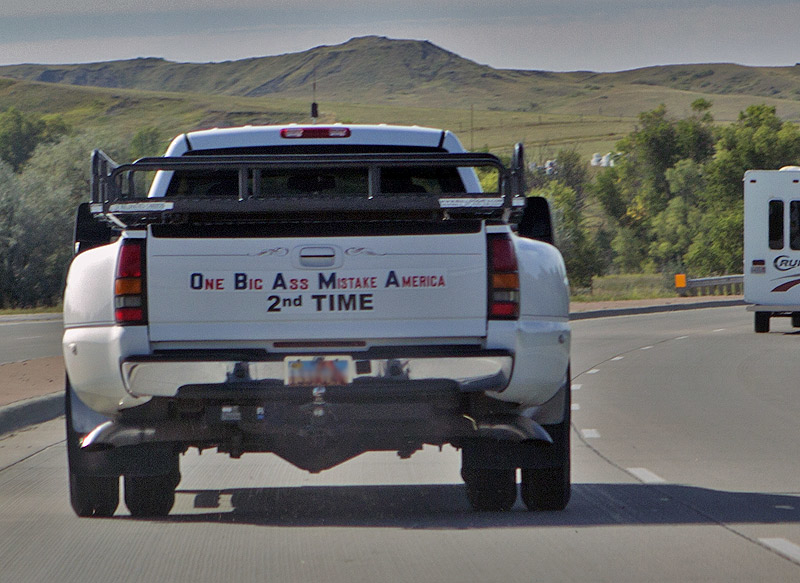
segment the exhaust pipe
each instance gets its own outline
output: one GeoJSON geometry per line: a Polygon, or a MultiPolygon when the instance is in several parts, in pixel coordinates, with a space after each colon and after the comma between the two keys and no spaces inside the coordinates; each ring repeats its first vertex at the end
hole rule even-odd
{"type": "Polygon", "coordinates": [[[528,418],[520,415],[497,415],[476,420],[465,416],[473,424],[473,428],[481,438],[487,438],[502,441],[518,442],[532,440],[542,441],[552,444],[553,439],[542,426],[528,418]]]}

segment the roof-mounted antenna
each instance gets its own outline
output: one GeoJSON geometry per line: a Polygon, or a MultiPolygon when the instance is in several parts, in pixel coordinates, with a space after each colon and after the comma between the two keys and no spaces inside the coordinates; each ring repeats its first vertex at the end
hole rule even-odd
{"type": "Polygon", "coordinates": [[[311,111],[312,123],[316,124],[318,116],[319,118],[318,111],[318,105],[316,101],[316,74],[314,74],[314,78],[312,86],[312,98],[311,111]]]}

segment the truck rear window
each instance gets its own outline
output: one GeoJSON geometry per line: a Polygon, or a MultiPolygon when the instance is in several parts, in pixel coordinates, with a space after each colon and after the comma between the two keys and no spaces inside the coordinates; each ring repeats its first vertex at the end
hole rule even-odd
{"type": "MultiPolygon", "coordinates": [[[[257,193],[253,180],[249,179],[248,190],[258,197],[270,197],[316,195],[355,195],[369,192],[369,178],[367,169],[355,169],[316,170],[296,172],[262,171],[257,193]]],[[[381,169],[380,193],[428,193],[433,194],[466,192],[456,168],[413,168],[391,169],[381,169]]],[[[171,180],[167,193],[167,197],[196,197],[239,196],[239,181],[237,172],[225,170],[177,171],[171,180]]]]}
{"type": "MultiPolygon", "coordinates": [[[[269,197],[321,195],[355,195],[369,192],[369,177],[367,168],[341,168],[336,169],[292,171],[278,170],[261,172],[257,193],[253,180],[249,179],[248,189],[254,196],[269,197]]],[[[405,167],[401,168],[380,168],[380,193],[427,193],[431,194],[454,193],[464,193],[465,189],[457,168],[405,167]]],[[[176,171],[165,195],[169,197],[200,197],[239,196],[239,177],[235,171],[226,170],[176,171]]],[[[387,147],[364,146],[348,147],[298,146],[294,147],[261,147],[190,151],[185,156],[208,155],[241,155],[355,153],[399,153],[442,152],[439,148],[387,147]]]]}

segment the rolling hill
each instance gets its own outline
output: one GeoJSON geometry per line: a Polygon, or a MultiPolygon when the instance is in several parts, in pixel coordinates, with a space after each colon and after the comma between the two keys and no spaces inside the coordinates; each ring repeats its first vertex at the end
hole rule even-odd
{"type": "Polygon", "coordinates": [[[609,73],[581,71],[563,73],[496,69],[470,61],[426,41],[394,40],[381,37],[361,37],[336,46],[322,46],[298,53],[215,63],[176,63],[157,58],[61,65],[13,65],[0,67],[0,110],[11,106],[42,113],[58,113],[75,126],[123,128],[128,133],[143,125],[155,125],[171,133],[199,127],[253,123],[281,123],[305,120],[315,84],[323,121],[409,123],[446,127],[468,137],[468,145],[493,148],[521,139],[536,149],[571,145],[586,153],[609,148],[635,125],[638,113],[664,103],[674,116],[688,115],[692,101],[701,96],[713,102],[713,117],[723,123],[737,118],[739,112],[754,102],[774,105],[782,118],[800,121],[800,64],[793,67],[748,67],[730,64],[672,65],[609,73]]]}
{"type": "Polygon", "coordinates": [[[470,61],[426,41],[394,40],[381,37],[362,37],[334,46],[322,46],[299,53],[216,63],[177,63],[155,58],[68,65],[16,65],[0,67],[0,76],[22,80],[95,87],[255,97],[311,98],[313,82],[317,83],[318,99],[337,102],[418,106],[499,108],[516,111],[552,107],[555,101],[575,99],[593,92],[607,92],[621,86],[657,87],[666,90],[717,95],[738,95],[787,100],[800,100],[800,64],[793,67],[749,67],[727,64],[661,66],[614,73],[573,72],[565,73],[496,69],[470,61]]]}

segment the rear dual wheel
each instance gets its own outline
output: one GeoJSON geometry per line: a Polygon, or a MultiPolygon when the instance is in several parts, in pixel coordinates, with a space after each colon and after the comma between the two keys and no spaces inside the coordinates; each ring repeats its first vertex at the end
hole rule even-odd
{"type": "Polygon", "coordinates": [[[551,467],[537,468],[521,468],[521,498],[529,510],[553,511],[562,510],[567,506],[571,496],[571,459],[570,455],[571,445],[571,387],[568,383],[566,390],[563,420],[558,424],[543,425],[545,429],[554,441],[551,445],[538,444],[534,447],[551,448],[551,467]]]}
{"type": "Polygon", "coordinates": [[[69,471],[70,502],[74,512],[80,517],[109,517],[113,515],[119,503],[119,479],[115,477],[103,477],[89,476],[69,471]]]}
{"type": "Polygon", "coordinates": [[[133,517],[162,517],[168,515],[174,504],[176,488],[181,478],[180,471],[176,470],[170,474],[159,476],[124,476],[124,495],[125,503],[133,517]]]}
{"type": "Polygon", "coordinates": [[[75,513],[81,517],[110,517],[115,513],[120,501],[119,474],[124,473],[124,497],[126,505],[134,517],[155,517],[168,515],[174,504],[176,488],[181,479],[177,454],[171,450],[143,449],[129,447],[124,450],[88,451],[81,448],[81,440],[88,431],[87,427],[92,427],[104,420],[82,403],[73,390],[67,378],[65,393],[65,409],[70,503],[75,513]],[[164,472],[156,475],[140,475],[146,472],[164,472]]]}
{"type": "MultiPolygon", "coordinates": [[[[520,493],[523,502],[529,511],[558,511],[566,508],[571,496],[571,476],[569,459],[557,467],[534,469],[521,469],[520,493]]],[[[512,509],[517,497],[516,469],[465,469],[461,473],[465,483],[467,496],[473,509],[480,511],[506,511],[512,509]]]]}
{"type": "Polygon", "coordinates": [[[517,495],[516,469],[508,469],[462,468],[461,474],[466,486],[467,496],[473,508],[478,511],[509,511],[516,501],[517,495]]]}
{"type": "Polygon", "coordinates": [[[81,405],[74,394],[68,378],[65,385],[65,403],[66,437],[70,501],[73,510],[78,517],[109,517],[113,515],[119,503],[119,476],[94,475],[86,471],[92,461],[96,461],[97,456],[102,454],[84,452],[81,448],[81,442],[82,434],[76,431],[73,413],[73,407],[81,405]],[[90,459],[93,455],[95,460],[90,459]]]}
{"type": "Polygon", "coordinates": [[[465,481],[467,496],[473,508],[480,511],[503,511],[512,509],[517,496],[516,469],[521,468],[520,496],[527,508],[532,511],[554,511],[563,510],[569,502],[571,495],[571,461],[570,454],[571,416],[571,399],[570,372],[568,368],[566,383],[561,392],[563,398],[562,421],[558,423],[542,425],[554,442],[527,441],[520,443],[491,442],[482,446],[466,448],[462,451],[462,477],[465,481]],[[509,467],[496,467],[489,468],[480,466],[500,462],[509,467]]]}
{"type": "Polygon", "coordinates": [[[531,469],[521,471],[521,497],[527,508],[532,511],[559,511],[564,509],[568,504],[571,494],[570,472],[569,463],[559,468],[531,469]]]}

